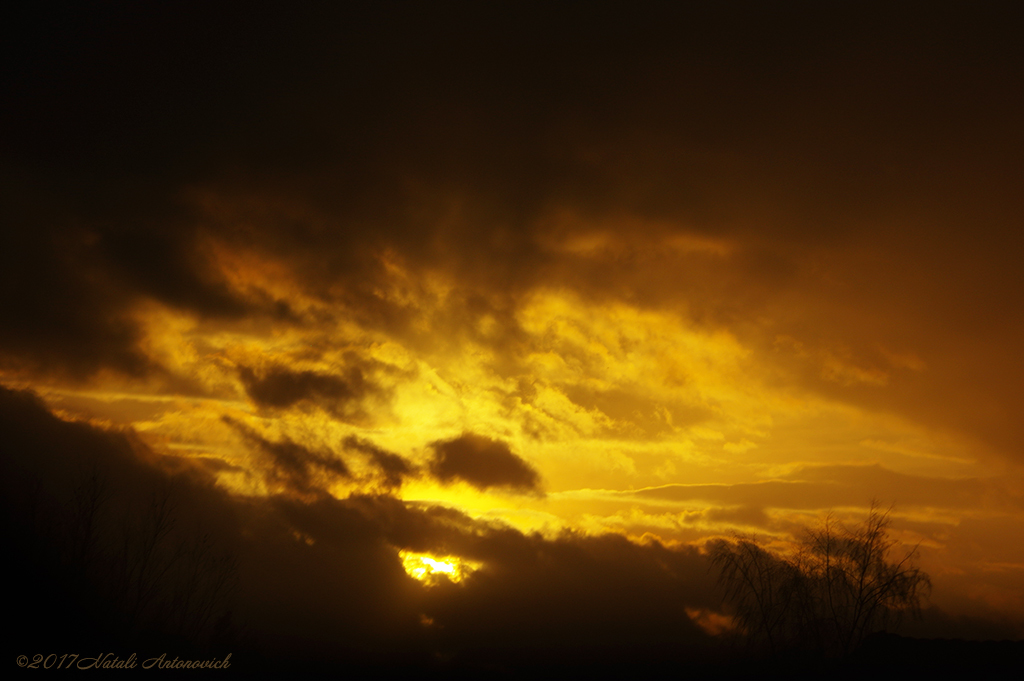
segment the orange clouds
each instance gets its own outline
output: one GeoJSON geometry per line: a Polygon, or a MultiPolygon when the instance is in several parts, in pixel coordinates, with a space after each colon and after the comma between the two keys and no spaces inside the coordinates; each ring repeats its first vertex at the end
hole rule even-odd
{"type": "MultiPolygon", "coordinates": [[[[243,517],[254,620],[283,639],[311,636],[325,647],[359,629],[357,613],[421,653],[477,646],[534,645],[560,623],[599,639],[614,623],[631,609],[609,589],[623,589],[648,605],[635,630],[659,641],[658,625],[695,641],[729,630],[729,616],[709,597],[700,546],[737,530],[783,547],[828,510],[855,517],[873,500],[895,504],[894,529],[902,543],[920,543],[943,608],[1016,622],[1023,612],[1017,536],[1024,514],[1021,404],[1024,286],[1019,275],[1021,158],[1018,26],[996,14],[889,8],[883,21],[866,8],[744,12],[683,5],[620,11],[547,9],[540,15],[481,6],[455,14],[338,6],[274,14],[208,9],[200,22],[185,8],[78,11],[18,23],[4,86],[1,220],[10,233],[0,258],[0,383],[37,392],[51,413],[112,428],[107,432],[59,421],[5,393],[11,413],[56,429],[69,447],[79,439],[137,448],[145,461],[191,471],[243,517]],[[426,592],[403,569],[400,551],[477,561],[480,570],[426,592]],[[495,622],[488,608],[509,608],[514,633],[495,622]],[[588,603],[587,589],[605,589],[601,603],[588,603]]],[[[61,458],[42,431],[26,435],[12,416],[10,431],[61,458]]]]}

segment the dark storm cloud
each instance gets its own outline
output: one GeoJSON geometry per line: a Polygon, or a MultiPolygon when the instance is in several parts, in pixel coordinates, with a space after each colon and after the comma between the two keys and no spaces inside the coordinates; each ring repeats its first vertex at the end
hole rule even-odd
{"type": "Polygon", "coordinates": [[[368,440],[349,435],[343,442],[344,448],[359,452],[367,457],[379,471],[382,475],[384,484],[389,487],[400,487],[406,478],[415,476],[419,474],[417,467],[400,455],[384,450],[368,440]]]}
{"type": "Polygon", "coordinates": [[[679,654],[679,647],[707,641],[685,614],[685,608],[713,606],[706,562],[696,550],[634,544],[620,537],[586,537],[567,534],[555,540],[524,534],[504,525],[477,521],[451,508],[410,506],[391,496],[320,497],[305,502],[291,496],[234,499],[210,485],[203,471],[182,460],[160,457],[124,435],[56,419],[34,395],[0,388],[0,439],[9,454],[2,459],[4,538],[20,550],[12,553],[13,583],[36,592],[35,609],[20,613],[19,639],[28,644],[43,636],[120,644],[145,627],[154,641],[167,641],[233,646],[238,655],[273,662],[308,658],[340,663],[421,665],[442,654],[458,665],[479,663],[500,650],[500,662],[515,664],[515,650],[549,661],[596,662],[592,655],[679,654]],[[428,590],[405,574],[396,550],[405,548],[480,561],[484,567],[460,585],[442,584],[428,590]],[[211,618],[181,618],[179,595],[190,585],[215,597],[211,618]],[[152,566],[151,580],[117,577],[122,546],[145,553],[152,566]],[[50,612],[37,612],[51,595],[63,616],[55,623],[50,612]]]}
{"type": "Polygon", "coordinates": [[[494,487],[503,487],[522,492],[540,493],[540,477],[538,472],[527,462],[511,451],[507,443],[468,432],[456,438],[430,443],[434,454],[429,466],[431,473],[442,482],[463,481],[481,490],[494,487]]]}
{"type": "Polygon", "coordinates": [[[239,375],[250,398],[262,407],[287,408],[301,401],[307,400],[327,406],[336,405],[343,412],[350,409],[350,404],[376,392],[380,389],[366,377],[363,369],[357,366],[348,367],[342,375],[327,374],[311,371],[297,371],[281,366],[275,366],[258,373],[250,367],[239,367],[239,375]]]}
{"type": "Polygon", "coordinates": [[[522,661],[591,664],[607,659],[625,663],[646,657],[663,658],[667,649],[677,652],[707,639],[686,615],[685,608],[716,607],[712,576],[702,555],[694,549],[669,549],[657,543],[638,545],[618,536],[590,537],[567,534],[553,540],[521,533],[506,526],[477,522],[459,512],[438,507],[414,508],[388,496],[361,496],[343,500],[323,499],[309,506],[281,500],[282,512],[304,536],[314,539],[313,547],[350,547],[355,537],[385,537],[394,546],[479,561],[484,566],[459,585],[443,583],[419,597],[418,610],[435,621],[426,631],[442,649],[453,652],[463,661],[517,664],[522,661]]]}
{"type": "Polygon", "coordinates": [[[0,217],[5,225],[5,247],[0,250],[0,283],[5,293],[0,298],[0,352],[5,364],[39,370],[60,370],[77,377],[90,374],[101,366],[109,366],[131,375],[141,375],[151,368],[148,360],[135,346],[140,334],[124,308],[131,299],[95,266],[89,234],[84,230],[74,228],[74,217],[49,206],[51,198],[44,195],[24,196],[25,188],[4,178],[0,217]]]}
{"type": "Polygon", "coordinates": [[[569,536],[550,541],[528,538],[524,546],[488,546],[498,538],[488,538],[481,543],[488,549],[512,554],[492,571],[482,570],[460,590],[439,591],[427,612],[446,626],[442,633],[451,644],[471,649],[481,662],[484,651],[493,651],[508,663],[520,656],[546,662],[566,661],[584,665],[605,662],[639,664],[662,657],[668,649],[679,653],[700,642],[710,650],[714,646],[685,614],[686,607],[716,607],[713,585],[702,556],[694,552],[668,550],[658,545],[640,546],[610,534],[599,538],[569,536]],[[504,613],[500,619],[482,617],[487,611],[504,613]],[[558,639],[558,652],[548,642],[558,639]]]}
{"type": "Polygon", "coordinates": [[[538,256],[523,228],[554,202],[577,206],[589,216],[627,206],[640,214],[683,217],[705,229],[761,216],[786,203],[799,220],[775,220],[772,228],[817,234],[851,228],[841,221],[824,230],[806,215],[841,207],[862,212],[908,187],[922,188],[914,172],[934,166],[916,153],[942,156],[981,136],[969,153],[1012,159],[994,143],[1020,104],[1002,85],[1012,83],[1021,65],[1012,56],[1012,23],[981,7],[968,17],[933,8],[925,22],[910,7],[888,8],[884,23],[869,9],[778,6],[763,10],[658,6],[630,14],[594,7],[584,18],[570,8],[477,8],[459,12],[328,7],[253,12],[206,10],[200,23],[185,4],[173,8],[99,11],[97,16],[60,18],[62,31],[41,21],[18,25],[9,44],[21,54],[8,81],[14,96],[7,115],[24,134],[7,143],[14,159],[112,176],[134,170],[170,184],[202,181],[235,163],[248,178],[301,194],[342,221],[329,233],[299,228],[294,241],[366,239],[359,230],[373,222],[383,240],[413,241],[428,259],[461,237],[473,248],[447,254],[478,276],[515,281],[538,256]],[[426,197],[439,196],[433,210],[451,215],[452,199],[468,200],[468,224],[451,223],[439,234],[426,197]],[[937,148],[930,142],[945,132],[958,133],[937,148]],[[955,27],[955,41],[937,38],[955,27]],[[494,218],[483,231],[478,218],[494,218]]]}
{"type": "Polygon", "coordinates": [[[223,420],[237,431],[250,443],[269,456],[271,465],[267,473],[268,482],[277,485],[282,485],[290,491],[301,494],[324,494],[326,490],[336,478],[351,478],[351,473],[343,460],[327,451],[314,451],[285,437],[277,442],[269,440],[244,424],[225,416],[223,420]]]}
{"type": "Polygon", "coordinates": [[[225,317],[238,317],[258,310],[242,300],[223,282],[217,280],[214,267],[203,258],[196,234],[189,229],[189,216],[185,213],[169,225],[142,226],[114,231],[103,235],[100,244],[110,268],[120,281],[132,289],[173,306],[196,312],[204,316],[225,317]]]}
{"type": "MultiPolygon", "coordinates": [[[[264,7],[259,11],[185,4],[147,9],[115,5],[53,13],[28,5],[5,23],[4,95],[2,159],[6,222],[17,243],[0,255],[5,291],[0,348],[9,364],[68,370],[81,377],[106,366],[137,376],[155,369],[138,347],[140,331],[128,311],[140,295],[209,317],[268,312],[287,301],[256,302],[230,289],[201,252],[205,236],[281,258],[312,293],[343,305],[359,324],[415,337],[417,308],[379,295],[389,274],[376,257],[390,251],[414,273],[439,270],[498,312],[503,350],[514,343],[518,297],[538,284],[647,305],[685,305],[698,323],[730,326],[798,304],[862,352],[883,340],[922,344],[951,372],[962,366],[956,391],[911,387],[897,407],[923,419],[978,431],[1007,452],[1021,439],[1020,427],[994,413],[1019,382],[941,342],[952,326],[978,336],[1010,367],[1019,329],[1004,320],[1024,299],[1011,254],[1020,251],[1017,192],[1021,179],[1019,11],[975,2],[968,8],[908,4],[829,6],[657,5],[630,12],[596,7],[581,15],[574,6],[437,8],[364,6],[264,7]],[[597,223],[630,236],[679,232],[734,239],[734,258],[668,257],[657,247],[588,258],[556,252],[548,236],[588,232],[597,223]],[[889,264],[866,260],[845,271],[822,251],[853,252],[894,232],[900,236],[883,244],[889,264]],[[194,195],[214,197],[235,211],[226,218],[195,205],[194,195]],[[575,227],[550,219],[561,212],[575,216],[575,227]],[[635,227],[614,226],[619,216],[633,218],[635,227]],[[959,409],[965,389],[974,408],[959,409]]],[[[875,406],[885,397],[854,394],[851,398],[875,406]]],[[[465,326],[478,314],[466,295],[465,326]]],[[[781,320],[794,335],[801,320],[781,320]]]]}
{"type": "Polygon", "coordinates": [[[164,188],[147,189],[136,196],[126,187],[127,197],[103,187],[85,201],[66,188],[33,185],[30,175],[5,180],[0,218],[5,225],[9,245],[0,252],[0,281],[8,293],[0,303],[4,323],[0,332],[0,352],[12,365],[25,364],[31,369],[83,378],[106,366],[136,377],[161,370],[138,345],[142,335],[132,309],[139,303],[152,299],[207,319],[236,319],[244,315],[281,316],[278,302],[240,294],[225,282],[202,245],[202,237],[195,227],[195,213],[164,188]]]}

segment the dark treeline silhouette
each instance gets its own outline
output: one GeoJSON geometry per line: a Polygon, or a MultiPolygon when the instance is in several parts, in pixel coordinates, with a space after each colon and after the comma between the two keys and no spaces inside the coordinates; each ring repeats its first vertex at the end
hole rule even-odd
{"type": "Polygon", "coordinates": [[[719,540],[709,546],[712,562],[719,570],[719,584],[750,647],[763,649],[772,656],[797,651],[829,658],[848,658],[873,633],[897,628],[905,615],[920,616],[922,599],[930,592],[930,577],[914,565],[916,549],[893,557],[896,542],[889,537],[890,516],[873,505],[864,523],[851,528],[835,521],[831,514],[819,528],[807,530],[796,554],[787,557],[762,548],[751,539],[740,538],[733,542],[719,540]]]}
{"type": "Polygon", "coordinates": [[[78,424],[39,418],[41,406],[26,394],[7,393],[3,413],[3,536],[11,585],[25,596],[12,612],[18,639],[53,646],[169,641],[197,650],[230,642],[232,598],[237,585],[237,549],[230,530],[231,512],[202,478],[171,458],[162,465],[146,458],[147,448],[133,446],[132,438],[78,424]]]}

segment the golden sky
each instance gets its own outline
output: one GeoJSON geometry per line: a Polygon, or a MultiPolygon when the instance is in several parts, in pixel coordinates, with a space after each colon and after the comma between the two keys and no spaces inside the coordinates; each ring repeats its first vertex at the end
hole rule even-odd
{"type": "MultiPolygon", "coordinates": [[[[239,506],[274,498],[300,516],[330,501],[386,500],[412,512],[445,512],[536,542],[617,534],[635,546],[698,551],[708,539],[742,532],[781,548],[830,512],[856,523],[875,502],[892,509],[894,536],[933,578],[932,602],[949,621],[996,622],[1017,637],[1024,617],[1024,361],[1024,280],[1021,276],[1022,66],[1011,23],[981,8],[920,17],[908,7],[893,9],[884,22],[869,12],[781,7],[739,13],[659,9],[624,18],[612,12],[477,10],[441,16],[419,6],[398,12],[341,10],[243,16],[213,12],[197,25],[173,10],[112,12],[50,33],[40,19],[26,19],[3,116],[6,244],[0,257],[0,380],[9,390],[33,390],[57,417],[120,433],[168,460],[189,459],[239,506]]],[[[411,572],[458,553],[459,543],[421,541],[410,533],[387,544],[411,572]]],[[[459,561],[434,565],[468,583],[503,559],[465,549],[459,561]]],[[[690,614],[715,610],[695,597],[690,614]]],[[[294,537],[315,537],[294,519],[294,537]]]]}

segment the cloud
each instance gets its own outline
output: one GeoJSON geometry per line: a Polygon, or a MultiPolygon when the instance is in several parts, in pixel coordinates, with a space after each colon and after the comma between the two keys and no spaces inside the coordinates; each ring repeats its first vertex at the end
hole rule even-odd
{"type": "Polygon", "coordinates": [[[703,602],[714,608],[713,585],[703,557],[695,552],[667,549],[655,544],[639,546],[613,534],[600,537],[566,536],[548,541],[492,533],[479,540],[478,556],[492,551],[505,557],[473,574],[462,589],[438,590],[426,611],[446,628],[441,632],[449,642],[458,642],[482,662],[486,652],[512,665],[517,658],[535,663],[562,661],[586,665],[607,662],[636,664],[640,660],[658,660],[667,646],[679,651],[704,639],[707,648],[714,648],[678,605],[685,602],[703,602]],[[487,612],[501,612],[501,617],[488,617],[487,612]],[[558,652],[550,644],[558,639],[558,652]]]}
{"type": "Polygon", "coordinates": [[[177,187],[163,185],[114,201],[109,187],[97,187],[86,178],[81,182],[96,192],[87,199],[59,181],[27,172],[13,185],[5,186],[1,219],[11,227],[12,241],[0,256],[0,283],[17,294],[0,301],[0,315],[5,321],[0,332],[0,361],[31,374],[54,375],[83,382],[105,368],[136,378],[162,375],[167,371],[147,353],[145,330],[137,317],[139,307],[153,301],[205,320],[235,320],[246,315],[273,315],[273,305],[265,301],[250,301],[227,283],[204,247],[204,234],[195,224],[195,210],[177,196],[177,187]]]}
{"type": "Polygon", "coordinates": [[[452,555],[479,562],[483,566],[458,585],[443,582],[423,593],[419,610],[434,622],[426,630],[443,650],[451,650],[464,662],[516,665],[525,663],[592,663],[608,658],[620,663],[650,657],[661,659],[666,648],[676,651],[701,642],[711,644],[679,605],[685,603],[695,608],[717,608],[713,580],[704,557],[694,547],[671,549],[656,542],[636,544],[618,535],[591,537],[569,533],[553,538],[524,534],[501,524],[477,521],[457,511],[436,506],[412,507],[392,497],[363,495],[341,500],[324,498],[310,505],[281,499],[279,509],[301,533],[317,546],[350,547],[357,537],[385,537],[393,546],[441,556],[452,555]]]}
{"type": "Polygon", "coordinates": [[[244,424],[226,416],[222,419],[240,433],[250,443],[269,456],[271,465],[267,472],[268,483],[283,486],[289,491],[303,495],[316,494],[324,494],[332,482],[339,478],[351,478],[351,472],[343,460],[329,452],[316,452],[286,437],[277,441],[271,441],[244,424]]]}
{"type": "MultiPolygon", "coordinates": [[[[55,418],[34,395],[0,388],[0,439],[15,447],[3,461],[5,538],[10,546],[36,549],[16,552],[9,565],[22,588],[47,585],[40,593],[41,603],[60,603],[64,616],[54,624],[50,611],[25,613],[19,637],[27,643],[41,636],[120,643],[134,630],[110,623],[134,608],[132,582],[119,581],[117,565],[125,537],[156,538],[151,558],[167,578],[154,577],[137,624],[196,643],[227,642],[235,652],[273,663],[306,659],[373,665],[401,663],[430,666],[437,655],[447,655],[457,665],[474,665],[487,660],[517,665],[516,650],[549,661],[593,661],[593,655],[617,655],[621,661],[640,650],[659,655],[708,640],[686,615],[685,608],[712,608],[709,575],[703,556],[693,548],[670,549],[657,543],[635,544],[618,536],[596,537],[568,534],[552,539],[522,533],[500,523],[479,521],[451,508],[411,505],[389,495],[355,495],[343,500],[326,495],[235,498],[212,486],[202,467],[191,467],[188,461],[159,456],[126,436],[55,418]],[[206,586],[225,569],[232,583],[199,634],[178,629],[176,579],[197,566],[206,586]],[[398,553],[400,548],[480,561],[483,568],[461,584],[422,585],[405,574],[398,553]],[[101,470],[99,512],[94,514],[95,552],[81,552],[83,535],[67,532],[93,470],[101,470]],[[175,550],[180,544],[202,561],[193,565],[175,550]],[[245,626],[245,638],[230,638],[238,625],[245,626]],[[106,598],[103,606],[92,603],[93,594],[106,598]],[[144,532],[155,521],[156,535],[144,532]]],[[[268,442],[266,446],[298,470],[310,452],[268,442]]]]}
{"type": "MultiPolygon", "coordinates": [[[[872,495],[955,515],[996,507],[1017,518],[1024,423],[1019,417],[1024,278],[1019,277],[1020,205],[1023,99],[1011,96],[1020,80],[1019,19],[989,8],[928,11],[838,8],[751,13],[679,3],[630,12],[549,7],[542,13],[481,6],[467,12],[332,5],[281,14],[210,8],[199,22],[188,6],[49,10],[28,2],[7,30],[0,128],[13,131],[0,145],[0,223],[7,227],[0,259],[0,379],[34,386],[64,410],[86,402],[61,396],[86,389],[103,396],[78,413],[138,427],[140,436],[53,426],[72,445],[136,457],[139,438],[244,462],[256,451],[257,470],[283,498],[323,499],[332,479],[395,493],[420,474],[489,491],[631,487],[609,504],[677,508],[709,502],[706,521],[763,526],[777,521],[774,510],[863,505],[872,495]],[[794,460],[885,463],[883,472],[851,468],[761,482],[768,470],[790,470],[794,460]],[[253,407],[264,420],[243,445],[208,422],[253,407]],[[855,445],[865,441],[907,442],[935,460],[855,445]],[[125,407],[134,398],[163,400],[159,417],[125,407]],[[428,442],[422,472],[401,456],[428,442]]],[[[342,575],[346,551],[320,553],[292,534],[299,515],[253,500],[273,549],[295,560],[266,581],[318,608],[314,588],[288,580],[321,558],[342,575]]],[[[381,526],[339,512],[331,517],[363,554],[351,577],[400,594],[404,582],[381,526]]],[[[407,545],[433,546],[426,537],[467,545],[466,520],[432,508],[408,512],[407,545]]],[[[592,499],[555,521],[607,528],[592,499]]],[[[353,597],[346,583],[324,599],[322,623],[353,597]]],[[[488,529],[525,552],[532,538],[488,529]]],[[[468,491],[454,484],[439,493],[455,500],[468,491]]],[[[288,619],[288,604],[266,608],[288,619]]]]}
{"type": "Polygon", "coordinates": [[[531,465],[511,451],[507,443],[467,432],[458,437],[431,443],[434,455],[429,467],[432,474],[442,482],[463,481],[481,490],[491,488],[507,488],[521,492],[540,492],[540,475],[531,465]]]}
{"type": "Polygon", "coordinates": [[[672,484],[619,493],[623,499],[644,500],[652,504],[680,502],[703,503],[745,509],[743,514],[759,514],[765,509],[796,509],[815,512],[838,508],[866,508],[872,499],[906,513],[925,511],[944,517],[944,513],[956,514],[969,510],[1000,513],[1019,513],[1020,506],[1019,496],[1007,485],[998,480],[966,478],[944,478],[900,473],[875,465],[844,465],[802,466],[779,479],[747,483],[702,485],[672,484]]]}
{"type": "Polygon", "coordinates": [[[348,359],[353,363],[340,374],[323,373],[310,370],[296,370],[283,366],[274,366],[258,371],[246,366],[239,367],[239,374],[248,395],[255,403],[264,408],[285,409],[302,402],[309,402],[325,408],[344,420],[354,420],[365,416],[361,401],[368,397],[380,394],[382,389],[366,375],[371,367],[369,363],[358,364],[350,353],[348,359]]]}
{"type": "Polygon", "coordinates": [[[207,317],[236,318],[257,312],[257,308],[248,302],[223,279],[203,246],[201,234],[195,228],[183,229],[188,223],[188,211],[182,206],[178,214],[156,223],[123,225],[105,231],[97,241],[103,261],[120,283],[139,295],[146,295],[172,306],[207,317]]]}
{"type": "Polygon", "coordinates": [[[419,474],[417,467],[400,455],[384,450],[368,440],[362,439],[355,436],[349,436],[343,442],[345,448],[357,451],[368,457],[375,467],[379,470],[383,477],[384,484],[389,487],[399,487],[406,478],[415,476],[419,474]]]}
{"type": "MultiPolygon", "coordinates": [[[[1011,254],[1020,252],[1019,234],[1004,228],[1016,213],[1020,102],[1004,97],[1016,81],[1011,22],[991,21],[987,32],[940,12],[932,20],[960,38],[939,48],[910,11],[872,22],[871,12],[823,10],[792,24],[780,17],[744,17],[724,10],[665,9],[642,12],[633,23],[599,12],[586,32],[572,13],[555,10],[539,25],[527,13],[395,16],[372,10],[323,9],[302,14],[310,24],[285,37],[271,18],[214,13],[199,27],[180,9],[56,17],[35,15],[13,40],[3,125],[20,133],[3,148],[4,220],[15,236],[0,258],[0,283],[13,294],[0,303],[0,348],[7,365],[36,375],[64,371],[81,380],[106,369],[140,378],[160,371],[133,310],[140,300],[156,300],[217,329],[261,314],[274,318],[277,332],[297,326],[286,296],[264,300],[234,285],[208,247],[263,253],[277,267],[258,274],[289,279],[301,295],[331,311],[305,320],[347,319],[409,345],[460,344],[486,315],[500,324],[488,346],[506,351],[520,340],[514,318],[523,297],[541,287],[572,289],[583,301],[610,299],[686,313],[693,324],[728,328],[750,347],[763,349],[782,333],[835,355],[837,335],[850,351],[837,368],[786,371],[791,381],[833,397],[982,435],[1006,456],[1016,458],[1022,426],[999,408],[1013,399],[1019,325],[1005,311],[1019,308],[1024,295],[1011,254]],[[919,357],[930,371],[881,379],[869,350],[878,345],[919,357]],[[431,279],[450,293],[445,314],[429,319],[417,296],[431,279]],[[424,44],[424,35],[443,35],[459,48],[439,52],[424,44]],[[608,49],[606,35],[616,35],[622,50],[608,49]]],[[[626,404],[616,395],[592,389],[588,399],[626,404]]],[[[510,373],[516,363],[500,351],[499,368],[510,373]]],[[[781,365],[779,353],[764,352],[758,359],[781,365]]],[[[339,388],[308,376],[324,392],[339,388]]]]}
{"type": "MultiPolygon", "coordinates": [[[[545,664],[582,666],[709,663],[719,654],[717,644],[691,617],[719,613],[720,605],[706,557],[694,546],[668,546],[656,540],[632,541],[618,534],[593,535],[571,532],[549,537],[521,532],[499,522],[478,520],[455,508],[406,502],[388,494],[296,495],[293,489],[266,497],[234,497],[213,486],[205,464],[159,455],[128,435],[57,419],[34,394],[0,388],[0,438],[9,453],[0,462],[5,545],[16,548],[8,562],[12,583],[38,594],[33,609],[18,613],[22,624],[14,640],[28,645],[43,638],[115,646],[146,628],[150,642],[221,646],[266,665],[320,664],[380,670],[391,665],[430,670],[445,658],[445,669],[476,671],[482,666],[519,670],[545,664]],[[430,587],[415,581],[401,568],[400,549],[479,562],[480,567],[457,584],[442,579],[430,587]],[[155,545],[149,556],[159,573],[150,582],[118,578],[120,560],[155,545]],[[181,617],[181,587],[191,585],[216,597],[212,617],[181,617]],[[63,616],[54,622],[49,605],[60,608],[63,616]],[[151,584],[140,603],[140,584],[151,584]]],[[[314,452],[249,433],[298,484],[305,468],[326,465],[314,452]]],[[[1007,631],[994,616],[965,626],[934,610],[929,635],[941,635],[948,630],[1007,631]]],[[[355,451],[373,452],[375,445],[353,440],[355,451]]],[[[825,479],[842,471],[823,471],[825,479]]]]}
{"type": "Polygon", "coordinates": [[[87,376],[104,367],[109,367],[133,376],[145,375],[152,365],[136,345],[142,334],[126,312],[131,296],[114,285],[96,264],[88,232],[67,227],[69,214],[52,206],[57,201],[46,193],[5,186],[0,218],[10,227],[9,242],[0,255],[0,284],[11,293],[0,300],[0,358],[7,368],[28,369],[32,373],[57,373],[79,378],[87,376]]]}

